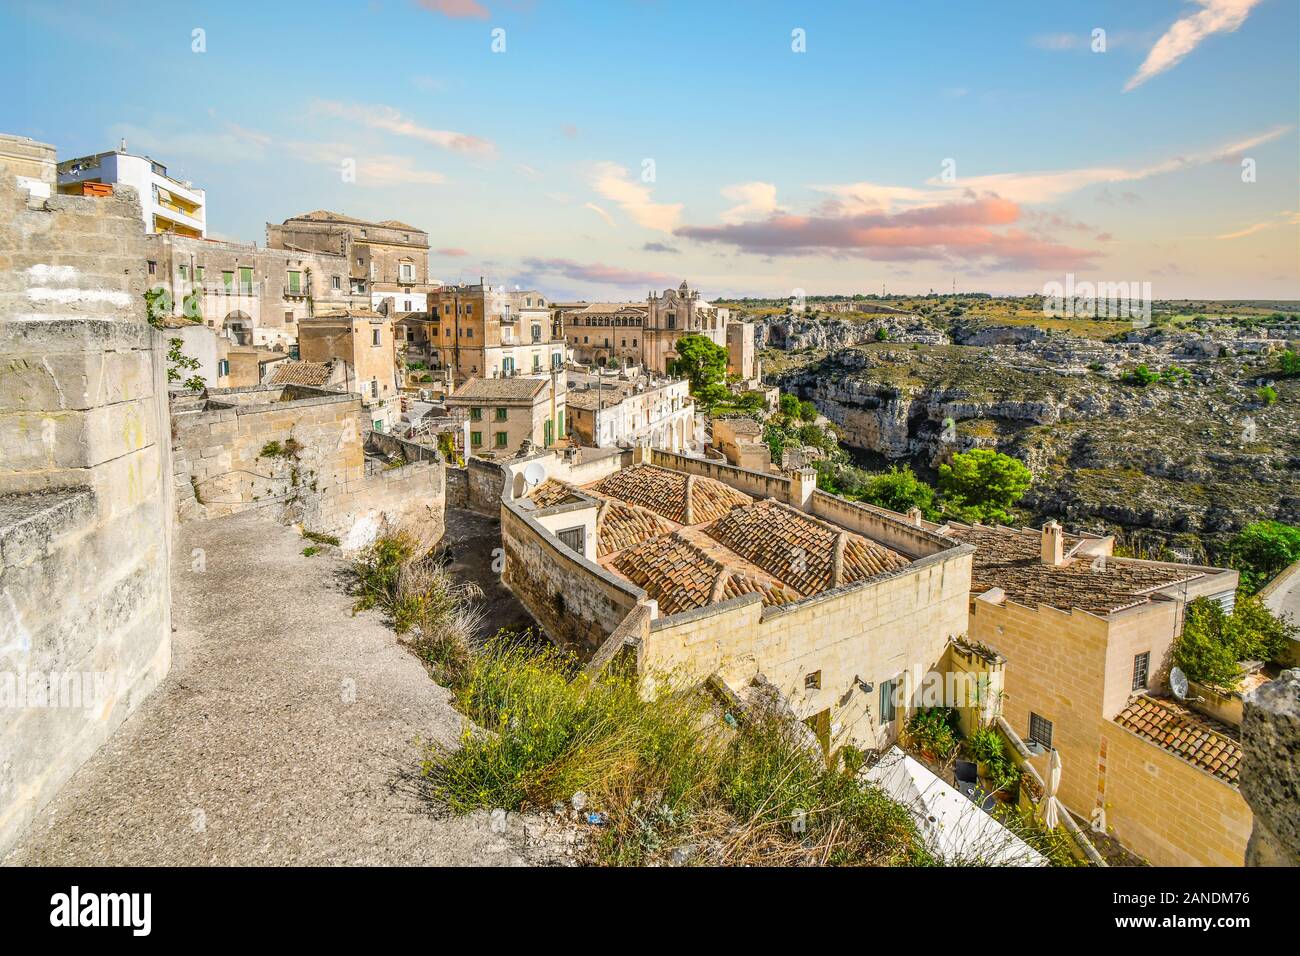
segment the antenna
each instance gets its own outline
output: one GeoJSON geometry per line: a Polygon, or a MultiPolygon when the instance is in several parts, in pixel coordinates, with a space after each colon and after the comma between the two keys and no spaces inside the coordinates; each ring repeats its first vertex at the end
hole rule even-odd
{"type": "Polygon", "coordinates": [[[1175,697],[1181,701],[1204,702],[1204,698],[1199,696],[1192,698],[1188,698],[1189,688],[1189,680],[1181,668],[1174,666],[1170,673],[1170,687],[1175,697]]]}

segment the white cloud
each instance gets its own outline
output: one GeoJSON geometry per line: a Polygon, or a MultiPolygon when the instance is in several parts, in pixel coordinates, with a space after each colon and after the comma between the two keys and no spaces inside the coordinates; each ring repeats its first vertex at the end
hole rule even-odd
{"type": "Polygon", "coordinates": [[[657,203],[652,200],[650,186],[633,180],[627,169],[613,162],[599,162],[594,165],[591,179],[593,188],[602,196],[612,201],[638,224],[646,228],[664,232],[671,232],[677,224],[683,208],[682,204],[657,203]]]}
{"type": "Polygon", "coordinates": [[[776,186],[771,183],[756,181],[726,186],[721,190],[722,196],[738,204],[722,214],[723,222],[739,222],[746,218],[764,217],[776,210],[776,186]]]}
{"type": "Polygon", "coordinates": [[[495,156],[496,148],[493,143],[485,139],[454,131],[435,129],[420,125],[405,117],[396,109],[383,105],[362,105],[331,101],[318,101],[313,105],[319,110],[338,117],[397,135],[422,141],[451,151],[486,157],[495,156]]]}
{"type": "Polygon", "coordinates": [[[1134,76],[1129,80],[1124,89],[1130,91],[1155,76],[1173,67],[1196,48],[1207,37],[1218,32],[1233,32],[1240,27],[1260,0],[1193,0],[1203,9],[1178,19],[1154,45],[1134,76]]]}
{"type": "Polygon", "coordinates": [[[594,203],[590,202],[585,202],[582,207],[597,213],[609,226],[614,226],[615,222],[608,212],[594,203]]]}

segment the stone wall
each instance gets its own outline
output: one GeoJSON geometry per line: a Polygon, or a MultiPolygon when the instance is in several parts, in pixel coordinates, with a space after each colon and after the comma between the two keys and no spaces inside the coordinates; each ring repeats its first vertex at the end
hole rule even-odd
{"type": "Polygon", "coordinates": [[[254,388],[210,390],[207,398],[180,398],[173,406],[172,427],[175,483],[181,520],[218,517],[257,508],[271,509],[280,520],[302,523],[307,530],[338,536],[345,551],[365,547],[382,529],[402,526],[431,545],[442,536],[445,493],[442,461],[436,452],[387,436],[371,435],[368,441],[385,443],[386,455],[403,451],[406,464],[393,468],[367,459],[358,420],[360,396],[297,386],[259,386],[254,388]]]}
{"type": "Polygon", "coordinates": [[[62,196],[28,200],[5,170],[0,168],[0,854],[14,843],[36,814],[168,673],[171,650],[170,602],[171,492],[166,410],[166,336],[144,323],[144,238],[139,203],[129,187],[103,198],[62,196]]]}
{"type": "Polygon", "coordinates": [[[593,654],[647,596],[640,588],[613,575],[567,548],[513,502],[500,500],[501,536],[504,553],[503,581],[530,611],[551,639],[586,656],[593,654]]]}
{"type": "Polygon", "coordinates": [[[1246,698],[1242,730],[1243,761],[1242,772],[1242,793],[1253,811],[1254,823],[1246,854],[1246,864],[1254,866],[1300,866],[1300,815],[1296,812],[1300,801],[1300,669],[1282,671],[1278,679],[1261,687],[1246,698]]]}
{"type": "Polygon", "coordinates": [[[477,458],[469,458],[464,468],[447,468],[447,500],[448,506],[472,511],[494,517],[499,513],[504,486],[505,476],[501,464],[477,458]]]}

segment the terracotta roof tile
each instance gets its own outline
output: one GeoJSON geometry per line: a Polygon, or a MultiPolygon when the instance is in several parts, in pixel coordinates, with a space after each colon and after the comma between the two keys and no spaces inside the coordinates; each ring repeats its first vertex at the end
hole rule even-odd
{"type": "Polygon", "coordinates": [[[667,615],[704,606],[710,602],[715,580],[724,569],[685,540],[674,534],[666,534],[649,539],[633,547],[619,552],[611,561],[612,566],[658,601],[661,614],[667,615]]]}
{"type": "Polygon", "coordinates": [[[1238,781],[1242,750],[1235,731],[1227,726],[1195,712],[1171,700],[1142,696],[1137,697],[1114,719],[1116,723],[1194,765],[1233,785],[1238,781]]]}
{"type": "Polygon", "coordinates": [[[696,475],[690,482],[685,474],[649,465],[639,465],[617,471],[591,486],[591,490],[649,509],[679,524],[686,523],[688,485],[690,489],[691,524],[715,520],[734,508],[752,503],[752,498],[715,480],[696,475]]]}
{"type": "Polygon", "coordinates": [[[572,500],[578,500],[576,495],[577,489],[569,483],[553,478],[549,478],[530,491],[527,496],[539,509],[546,508],[572,500]]]}
{"type": "Polygon", "coordinates": [[[597,524],[597,555],[603,557],[636,545],[650,538],[672,532],[672,524],[652,511],[608,498],[600,512],[597,524]]]}
{"type": "Polygon", "coordinates": [[[329,381],[333,366],[330,362],[321,363],[291,360],[286,360],[277,365],[268,380],[269,385],[300,385],[322,387],[329,381]]]}
{"type": "Polygon", "coordinates": [[[837,541],[842,534],[845,540],[842,585],[909,565],[906,558],[861,536],[835,527],[771,499],[751,506],[734,510],[705,529],[710,536],[772,576],[805,594],[814,594],[835,586],[833,571],[837,541]]]}
{"type": "MultiPolygon", "coordinates": [[[[967,527],[952,525],[948,536],[975,546],[972,571],[972,592],[978,594],[995,587],[1001,588],[1010,600],[1030,606],[1043,604],[1062,609],[1077,608],[1103,616],[1148,601],[1150,591],[1204,576],[1204,572],[1189,566],[1111,558],[1099,562],[1088,556],[1070,559],[1058,566],[1043,564],[1041,558],[1041,533],[1033,530],[981,526],[967,527]]],[[[1066,537],[1066,551],[1080,539],[1066,537]]]]}

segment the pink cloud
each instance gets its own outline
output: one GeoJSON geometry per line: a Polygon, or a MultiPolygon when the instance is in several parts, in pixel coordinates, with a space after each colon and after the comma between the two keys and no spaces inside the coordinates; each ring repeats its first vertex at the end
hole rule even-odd
{"type": "Polygon", "coordinates": [[[489,11],[476,0],[416,0],[417,5],[431,12],[438,13],[451,18],[469,18],[485,20],[489,18],[489,11]]]}
{"type": "Polygon", "coordinates": [[[465,257],[469,255],[467,250],[460,248],[448,247],[450,248],[440,248],[435,250],[435,254],[445,257],[465,257]]]}
{"type": "Polygon", "coordinates": [[[524,260],[525,267],[536,273],[559,275],[572,279],[611,285],[646,286],[670,285],[677,281],[676,277],[661,273],[626,269],[599,263],[580,263],[570,259],[554,258],[529,258],[524,260]]]}
{"type": "Polygon", "coordinates": [[[894,214],[878,212],[838,215],[830,211],[812,215],[776,214],[760,221],[709,226],[688,226],[675,229],[676,236],[731,245],[745,252],[768,255],[808,255],[826,253],[861,256],[881,261],[948,260],[987,264],[995,268],[1054,268],[1087,266],[1097,253],[1060,244],[1035,233],[1011,227],[1022,218],[1020,208],[1012,202],[993,195],[967,201],[912,209],[894,214]]]}

